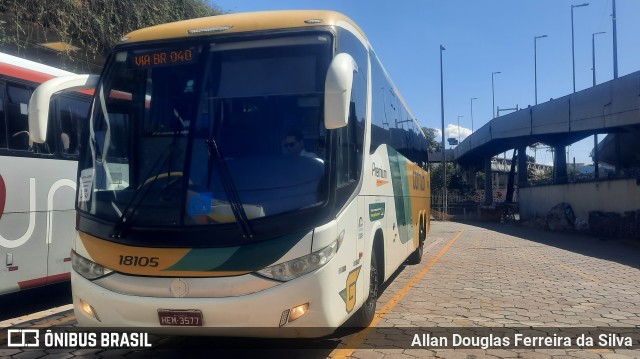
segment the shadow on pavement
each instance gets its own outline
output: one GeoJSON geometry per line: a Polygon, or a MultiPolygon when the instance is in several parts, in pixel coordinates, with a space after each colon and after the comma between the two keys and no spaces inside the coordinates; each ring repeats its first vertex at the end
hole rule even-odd
{"type": "Polygon", "coordinates": [[[489,230],[562,249],[592,257],[619,263],[640,269],[640,241],[620,239],[602,238],[584,233],[572,232],[556,232],[542,229],[525,227],[518,223],[504,224],[477,221],[479,222],[457,222],[489,230]]]}
{"type": "Polygon", "coordinates": [[[9,294],[0,295],[0,321],[2,321],[13,318],[73,303],[72,301],[70,282],[58,283],[9,294]]]}

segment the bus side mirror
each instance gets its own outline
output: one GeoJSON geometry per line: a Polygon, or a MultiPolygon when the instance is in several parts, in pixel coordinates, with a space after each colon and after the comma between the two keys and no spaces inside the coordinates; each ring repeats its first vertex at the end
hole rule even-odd
{"type": "Polygon", "coordinates": [[[348,123],[350,102],[354,73],[358,71],[357,65],[352,57],[346,53],[339,53],[332,61],[327,72],[325,84],[324,113],[324,121],[326,129],[335,129],[345,127],[348,123]]]}
{"type": "Polygon", "coordinates": [[[48,120],[50,101],[53,95],[62,91],[69,91],[94,89],[97,84],[99,77],[98,75],[70,75],[51,79],[39,85],[33,93],[29,102],[28,111],[29,132],[31,140],[36,143],[42,143],[46,142],[48,120]]]}

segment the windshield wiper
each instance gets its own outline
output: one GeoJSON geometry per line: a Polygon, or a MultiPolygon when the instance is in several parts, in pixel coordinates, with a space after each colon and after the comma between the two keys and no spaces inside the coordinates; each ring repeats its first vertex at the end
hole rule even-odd
{"type": "MultiPolygon", "coordinates": [[[[135,212],[144,201],[151,188],[156,181],[165,172],[159,172],[151,179],[146,181],[138,186],[133,196],[126,206],[113,228],[113,232],[110,236],[113,238],[122,238],[126,229],[127,221],[132,218],[135,212]],[[140,193],[140,189],[144,186],[146,186],[145,192],[144,190],[139,201],[135,202],[140,193]]],[[[165,165],[170,158],[169,154],[173,153],[175,146],[175,136],[173,140],[169,145],[167,149],[156,161],[143,178],[148,178],[157,168],[161,168],[165,165]],[[158,166],[163,158],[162,164],[158,167],[158,166]]]]}
{"type": "Polygon", "coordinates": [[[224,189],[227,194],[233,214],[244,238],[247,239],[253,239],[254,236],[244,209],[241,202],[240,198],[228,168],[219,150],[215,138],[211,137],[206,141],[209,154],[209,167],[213,162],[219,175],[224,189]]]}

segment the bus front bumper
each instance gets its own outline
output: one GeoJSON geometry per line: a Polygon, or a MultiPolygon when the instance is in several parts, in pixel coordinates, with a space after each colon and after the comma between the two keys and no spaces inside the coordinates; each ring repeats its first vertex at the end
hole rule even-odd
{"type": "Polygon", "coordinates": [[[85,327],[139,328],[148,332],[164,334],[193,335],[210,335],[293,338],[298,337],[318,337],[330,334],[345,321],[345,305],[338,292],[331,288],[323,288],[321,283],[327,283],[325,276],[327,268],[321,268],[317,271],[269,289],[246,295],[212,298],[173,298],[167,288],[167,297],[155,297],[133,296],[115,292],[104,288],[93,283],[72,270],[71,280],[72,284],[74,312],[79,325],[85,327]],[[196,325],[173,325],[161,324],[160,312],[181,312],[202,313],[202,321],[196,325]],[[287,319],[292,309],[308,304],[305,314],[292,321],[287,319]]]}

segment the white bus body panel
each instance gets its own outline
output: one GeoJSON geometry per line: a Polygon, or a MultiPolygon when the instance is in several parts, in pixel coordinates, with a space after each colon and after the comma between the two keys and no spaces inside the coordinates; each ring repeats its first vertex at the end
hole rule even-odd
{"type": "Polygon", "coordinates": [[[0,293],[6,293],[67,279],[70,268],[70,250],[75,231],[75,210],[74,206],[76,162],[72,161],[17,157],[0,156],[0,173],[6,189],[6,195],[3,212],[0,216],[0,280],[0,293]]]}

